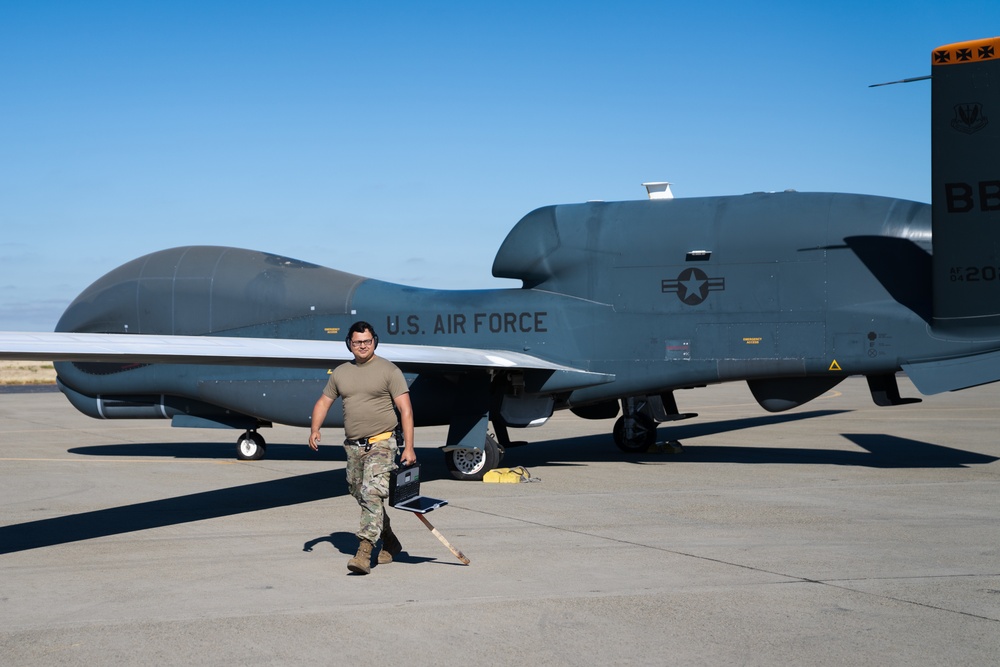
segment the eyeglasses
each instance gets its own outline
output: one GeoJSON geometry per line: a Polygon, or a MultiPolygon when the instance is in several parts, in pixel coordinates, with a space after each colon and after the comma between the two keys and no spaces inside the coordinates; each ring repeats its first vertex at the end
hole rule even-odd
{"type": "Polygon", "coordinates": [[[351,340],[350,342],[352,347],[357,348],[370,346],[373,342],[373,339],[367,339],[363,340],[351,340]]]}

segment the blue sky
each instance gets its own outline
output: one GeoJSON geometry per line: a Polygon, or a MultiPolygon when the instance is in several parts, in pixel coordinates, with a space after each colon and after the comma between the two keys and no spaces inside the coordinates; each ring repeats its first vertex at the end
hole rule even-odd
{"type": "Polygon", "coordinates": [[[495,251],[518,218],[541,205],[593,200],[641,199],[643,181],[670,180],[678,198],[787,189],[870,193],[926,201],[930,198],[929,82],[870,89],[872,83],[930,74],[930,51],[938,45],[1000,35],[1000,2],[639,2],[509,3],[284,1],[194,2],[3,0],[0,14],[0,330],[52,330],[62,311],[88,284],[124,262],[157,249],[194,244],[228,245],[263,250],[385,280],[436,288],[510,287],[489,274],[495,251]]]}

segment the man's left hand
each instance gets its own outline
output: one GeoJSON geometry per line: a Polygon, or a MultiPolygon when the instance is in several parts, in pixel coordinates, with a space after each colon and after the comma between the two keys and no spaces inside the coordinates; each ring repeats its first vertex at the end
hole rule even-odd
{"type": "Polygon", "coordinates": [[[412,445],[413,444],[405,446],[400,458],[401,463],[405,466],[410,465],[416,463],[417,459],[414,448],[412,445]]]}

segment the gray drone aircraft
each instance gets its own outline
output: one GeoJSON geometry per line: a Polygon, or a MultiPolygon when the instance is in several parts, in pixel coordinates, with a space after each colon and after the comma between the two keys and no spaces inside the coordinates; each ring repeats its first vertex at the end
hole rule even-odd
{"type": "MultiPolygon", "coordinates": [[[[850,375],[866,375],[875,403],[886,406],[918,401],[900,396],[895,375],[902,369],[924,395],[1000,381],[1000,37],[948,45],[932,51],[932,205],[867,195],[789,192],[549,206],[528,213],[511,231],[494,258],[493,276],[523,281],[516,289],[442,291],[395,285],[269,254],[225,247],[183,247],[153,253],[116,268],[89,287],[70,305],[52,334],[0,334],[0,358],[55,359],[60,388],[77,409],[95,418],[169,418],[175,426],[238,428],[238,457],[260,459],[266,446],[257,429],[275,423],[305,427],[331,366],[352,359],[342,340],[352,321],[367,320],[381,336],[379,354],[397,363],[408,377],[417,425],[450,425],[443,451],[456,479],[479,479],[511,444],[508,428],[541,424],[560,408],[592,420],[617,417],[613,440],[625,451],[642,451],[655,441],[657,423],[686,418],[677,408],[674,390],[737,380],[745,381],[766,411],[788,410],[821,395],[850,375]]],[[[326,426],[343,425],[339,401],[329,413],[326,426]]]]}

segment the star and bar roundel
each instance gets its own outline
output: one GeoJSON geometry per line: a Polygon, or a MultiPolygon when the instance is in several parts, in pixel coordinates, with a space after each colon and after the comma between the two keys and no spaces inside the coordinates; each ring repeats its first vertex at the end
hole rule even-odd
{"type": "Polygon", "coordinates": [[[712,291],[720,291],[725,289],[725,278],[719,277],[710,277],[699,268],[690,267],[683,269],[676,279],[665,279],[661,281],[661,292],[666,293],[675,293],[682,303],[691,306],[698,305],[705,301],[712,291]]]}

